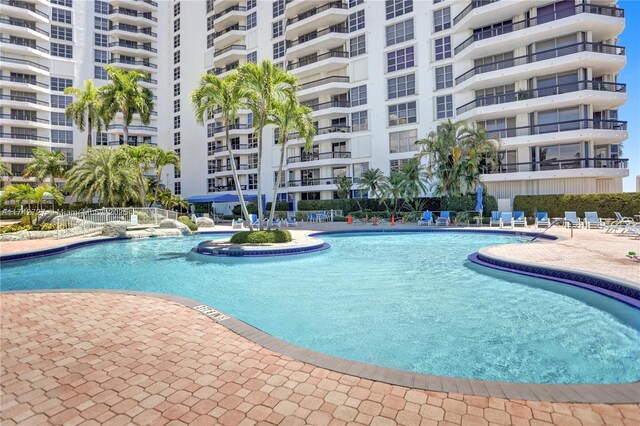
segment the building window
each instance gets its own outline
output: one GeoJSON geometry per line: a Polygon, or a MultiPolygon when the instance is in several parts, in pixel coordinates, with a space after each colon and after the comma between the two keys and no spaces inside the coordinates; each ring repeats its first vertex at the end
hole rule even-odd
{"type": "Polygon", "coordinates": [[[206,0],[206,9],[207,13],[213,11],[214,5],[214,0],[206,0]]]}
{"type": "Polygon", "coordinates": [[[178,80],[180,77],[180,68],[179,66],[174,68],[173,77],[174,80],[178,80]]]}
{"type": "Polygon", "coordinates": [[[285,4],[285,0],[275,0],[272,7],[273,7],[273,18],[275,18],[283,14],[284,12],[285,4]]]}
{"type": "Polygon", "coordinates": [[[110,22],[108,19],[99,17],[95,17],[94,20],[94,28],[97,30],[108,31],[110,26],[110,22]]]}
{"type": "Polygon", "coordinates": [[[248,54],[247,55],[246,61],[252,63],[257,63],[257,51],[255,51],[248,54]]]}
{"type": "Polygon", "coordinates": [[[173,28],[174,32],[178,32],[180,29],[180,22],[181,24],[180,18],[176,18],[174,21],[174,25],[173,28]]]}
{"type": "Polygon", "coordinates": [[[53,21],[58,22],[69,24],[71,24],[71,11],[57,8],[53,7],[55,8],[52,8],[52,13],[51,17],[53,21]]]}
{"type": "Polygon", "coordinates": [[[387,53],[387,72],[391,72],[401,70],[406,68],[413,67],[415,62],[414,50],[414,46],[410,46],[403,49],[387,53]]]}
{"type": "Polygon", "coordinates": [[[54,143],[69,144],[73,144],[73,131],[69,130],[61,130],[51,129],[51,142],[54,143]]]}
{"type": "Polygon", "coordinates": [[[109,13],[109,3],[97,0],[94,3],[94,12],[98,14],[103,14],[108,15],[109,13]]]}
{"type": "Polygon", "coordinates": [[[416,93],[415,86],[415,74],[408,74],[408,75],[387,79],[388,99],[393,99],[406,96],[413,95],[416,93]]]}
{"type": "Polygon", "coordinates": [[[247,29],[251,29],[255,27],[257,24],[257,13],[255,12],[253,12],[247,16],[247,22],[246,27],[247,29]]]}
{"type": "Polygon", "coordinates": [[[413,159],[399,159],[397,160],[390,160],[390,170],[391,172],[395,172],[399,171],[402,166],[403,165],[408,162],[412,160],[413,159]]]}
{"type": "Polygon", "coordinates": [[[250,190],[254,189],[257,189],[257,181],[258,183],[257,175],[255,174],[251,174],[249,175],[248,176],[248,188],[246,188],[250,190]]]}
{"type": "Polygon", "coordinates": [[[364,3],[364,0],[349,0],[349,7],[351,8],[363,3],[364,3]]]}
{"type": "Polygon", "coordinates": [[[69,41],[73,41],[72,32],[72,28],[63,27],[52,25],[51,28],[51,38],[60,40],[69,41]]]}
{"type": "Polygon", "coordinates": [[[350,91],[350,106],[353,107],[367,104],[367,85],[363,85],[358,87],[352,88],[350,91]]]}
{"type": "Polygon", "coordinates": [[[94,66],[94,77],[95,79],[106,80],[108,79],[108,75],[105,69],[101,66],[94,66]]]}
{"type": "Polygon", "coordinates": [[[435,60],[441,60],[446,58],[450,58],[452,53],[451,46],[451,36],[447,36],[442,38],[436,39],[434,44],[435,54],[435,60]]]}
{"type": "Polygon", "coordinates": [[[51,95],[51,107],[54,108],[66,108],[72,101],[72,97],[70,96],[56,95],[51,95]]]}
{"type": "Polygon", "coordinates": [[[174,96],[179,96],[180,94],[180,83],[175,83],[173,93],[174,91],[174,96]]]}
{"type": "Polygon", "coordinates": [[[208,123],[207,126],[207,138],[213,138],[217,127],[217,123],[208,123]]]}
{"type": "Polygon", "coordinates": [[[180,52],[179,50],[174,52],[174,64],[176,64],[180,62],[180,52]]]}
{"type": "Polygon", "coordinates": [[[453,116],[453,95],[447,95],[445,96],[440,96],[436,98],[436,118],[438,119],[449,118],[453,116]]]}
{"type": "Polygon", "coordinates": [[[97,46],[103,47],[107,47],[108,45],[108,36],[103,34],[95,34],[94,37],[94,44],[97,46]]]}
{"type": "Polygon", "coordinates": [[[179,157],[181,157],[181,149],[179,148],[175,148],[174,150],[175,154],[179,157]]]}
{"type": "Polygon", "coordinates": [[[393,126],[406,124],[413,123],[417,122],[417,113],[416,102],[414,101],[412,102],[394,105],[390,105],[388,108],[388,118],[389,126],[393,126]]]}
{"type": "Polygon", "coordinates": [[[452,65],[446,65],[448,66],[438,67],[435,70],[436,86],[436,90],[438,90],[446,88],[453,87],[453,80],[452,65]]]}
{"type": "Polygon", "coordinates": [[[273,59],[277,59],[284,56],[285,52],[285,41],[280,41],[273,44],[273,59]]]}
{"type": "Polygon", "coordinates": [[[54,4],[63,6],[71,8],[72,6],[72,0],[51,0],[51,3],[54,4]]]}
{"type": "Polygon", "coordinates": [[[360,111],[351,114],[351,118],[352,130],[353,132],[360,131],[368,130],[368,111],[360,111]]]}
{"type": "Polygon", "coordinates": [[[438,32],[447,29],[451,28],[451,22],[450,7],[446,7],[444,8],[433,12],[434,28],[434,32],[438,32]]]}
{"type": "Polygon", "coordinates": [[[276,38],[282,36],[283,34],[283,20],[280,20],[272,23],[272,38],[276,38]]]}
{"type": "Polygon", "coordinates": [[[400,153],[405,152],[418,151],[418,145],[416,144],[417,138],[417,130],[415,129],[409,130],[389,133],[389,153],[400,153]]]}
{"type": "Polygon", "coordinates": [[[107,146],[108,144],[108,137],[107,133],[97,133],[96,136],[96,145],[101,146],[107,146]]]}
{"type": "Polygon", "coordinates": [[[392,25],[386,27],[386,45],[389,46],[403,42],[414,38],[414,29],[413,18],[408,20],[392,25]]]}
{"type": "Polygon", "coordinates": [[[175,145],[180,145],[181,141],[181,133],[179,132],[174,132],[173,139],[174,146],[175,145]]]}
{"type": "Polygon", "coordinates": [[[66,126],[70,127],[73,125],[72,122],[71,118],[67,119],[65,113],[61,112],[51,112],[51,125],[58,126],[66,126]]]}
{"type": "Polygon", "coordinates": [[[386,19],[391,19],[413,11],[413,0],[386,0],[386,19]]]}
{"type": "Polygon", "coordinates": [[[51,55],[54,56],[66,58],[73,58],[73,46],[64,44],[56,43],[51,42],[51,55]]]}
{"type": "Polygon", "coordinates": [[[207,173],[210,174],[214,174],[216,171],[216,160],[208,160],[207,163],[207,173]]]}
{"type": "Polygon", "coordinates": [[[108,63],[108,53],[107,51],[99,50],[94,50],[94,58],[95,62],[100,63],[108,63]]]}
{"type": "Polygon", "coordinates": [[[255,6],[256,8],[257,0],[248,0],[246,5],[246,9],[249,10],[253,9],[255,6]]]}
{"type": "Polygon", "coordinates": [[[216,33],[212,33],[207,35],[207,48],[210,48],[214,46],[215,34],[216,33]]]}
{"type": "Polygon", "coordinates": [[[354,13],[350,14],[349,19],[349,31],[352,32],[365,28],[365,10],[361,10],[354,13]]]}
{"type": "Polygon", "coordinates": [[[180,45],[180,34],[178,34],[174,36],[173,43],[174,48],[178,48],[180,45]]]}
{"type": "Polygon", "coordinates": [[[365,34],[360,35],[360,36],[350,39],[350,56],[352,57],[367,53],[366,52],[366,43],[365,34]]]}
{"type": "Polygon", "coordinates": [[[213,29],[214,27],[214,23],[215,17],[214,15],[207,17],[207,31],[209,31],[213,29]]]}
{"type": "Polygon", "coordinates": [[[177,195],[181,195],[181,182],[174,182],[174,194],[177,195]]]}
{"type": "Polygon", "coordinates": [[[61,78],[52,77],[50,83],[51,81],[51,91],[63,92],[65,88],[72,87],[73,83],[71,79],[61,78]]]}
{"type": "Polygon", "coordinates": [[[175,3],[173,8],[174,10],[174,17],[180,14],[180,3],[175,3]]]}
{"type": "Polygon", "coordinates": [[[174,106],[173,110],[175,114],[176,113],[180,111],[180,99],[175,99],[174,102],[174,106]]]}

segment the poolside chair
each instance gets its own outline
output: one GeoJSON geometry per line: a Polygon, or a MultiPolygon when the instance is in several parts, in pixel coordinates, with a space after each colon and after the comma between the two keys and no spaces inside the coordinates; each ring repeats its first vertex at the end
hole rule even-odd
{"type": "Polygon", "coordinates": [[[501,213],[498,211],[492,211],[491,214],[489,225],[490,227],[495,224],[495,225],[500,226],[500,219],[501,213]]]}
{"type": "Polygon", "coordinates": [[[298,227],[298,223],[296,219],[294,218],[287,218],[285,223],[287,227],[298,227]]]}
{"type": "Polygon", "coordinates": [[[614,212],[616,219],[612,222],[606,228],[606,233],[624,233],[628,228],[636,226],[637,223],[630,217],[626,217],[622,216],[619,212],[614,212]]]}
{"type": "Polygon", "coordinates": [[[423,213],[423,217],[417,221],[419,226],[425,225],[429,226],[434,223],[433,222],[433,217],[432,212],[431,212],[427,210],[423,213]]]}
{"type": "Polygon", "coordinates": [[[232,229],[242,229],[244,226],[244,221],[241,219],[233,219],[232,222],[232,229]]]}
{"type": "Polygon", "coordinates": [[[584,222],[587,229],[596,228],[604,228],[605,224],[602,220],[598,218],[598,216],[597,212],[585,212],[585,217],[584,222]]]}
{"type": "Polygon", "coordinates": [[[524,211],[515,211],[514,214],[513,222],[513,226],[521,225],[525,227],[527,226],[527,220],[524,211]]]}
{"type": "Polygon", "coordinates": [[[318,220],[317,215],[318,214],[309,212],[308,214],[307,212],[307,217],[309,222],[316,222],[318,220]]]}
{"type": "Polygon", "coordinates": [[[537,212],[535,220],[535,227],[538,228],[542,226],[548,227],[552,226],[547,212],[537,212]]]}
{"type": "Polygon", "coordinates": [[[582,228],[582,221],[579,220],[575,211],[565,211],[564,219],[565,221],[565,227],[582,228]]]}
{"type": "Polygon", "coordinates": [[[259,218],[258,220],[258,215],[255,214],[251,214],[250,213],[249,218],[251,225],[256,226],[256,227],[260,225],[259,218]]]}
{"type": "Polygon", "coordinates": [[[501,229],[507,225],[511,228],[515,227],[514,226],[514,221],[512,212],[502,212],[500,216],[500,227],[501,229]]]}
{"type": "MultiPolygon", "coordinates": [[[[283,224],[283,221],[277,218],[273,218],[275,219],[272,222],[272,226],[276,228],[277,229],[281,229],[283,224]]],[[[267,221],[268,223],[268,218],[267,221]]]]}
{"type": "Polygon", "coordinates": [[[317,213],[317,221],[319,222],[323,222],[328,220],[328,215],[326,214],[327,213],[323,211],[317,213]]]}
{"type": "Polygon", "coordinates": [[[451,224],[450,217],[450,212],[446,211],[443,211],[436,221],[436,226],[441,225],[447,226],[451,224]]]}

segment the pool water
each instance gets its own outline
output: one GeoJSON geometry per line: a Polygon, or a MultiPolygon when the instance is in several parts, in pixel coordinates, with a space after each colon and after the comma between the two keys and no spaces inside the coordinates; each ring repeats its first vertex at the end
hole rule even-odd
{"type": "Polygon", "coordinates": [[[188,252],[200,242],[214,238],[210,236],[122,241],[82,248],[62,255],[2,265],[1,290],[69,288],[105,288],[170,293],[191,298],[228,313],[283,340],[315,351],[382,366],[443,376],[532,383],[614,383],[640,380],[640,316],[635,308],[596,293],[559,283],[490,270],[470,263],[466,256],[485,246],[517,242],[514,236],[447,232],[321,236],[333,247],[320,253],[264,260],[232,259],[222,263],[197,261],[188,252]]]}

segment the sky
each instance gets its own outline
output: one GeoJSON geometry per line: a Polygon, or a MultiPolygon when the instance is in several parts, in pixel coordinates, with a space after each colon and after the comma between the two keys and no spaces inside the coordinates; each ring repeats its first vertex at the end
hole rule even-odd
{"type": "Polygon", "coordinates": [[[620,73],[618,81],[627,84],[627,103],[618,110],[620,119],[628,122],[628,138],[623,147],[623,157],[629,159],[629,177],[625,178],[623,183],[625,192],[636,191],[636,176],[640,174],[640,0],[619,0],[618,7],[625,9],[626,25],[625,30],[619,37],[619,44],[626,48],[627,65],[620,73]]]}

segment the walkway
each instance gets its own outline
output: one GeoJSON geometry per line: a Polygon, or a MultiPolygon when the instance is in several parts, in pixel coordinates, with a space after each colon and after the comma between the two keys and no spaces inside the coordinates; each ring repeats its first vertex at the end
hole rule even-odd
{"type": "Polygon", "coordinates": [[[266,349],[241,337],[193,310],[173,302],[147,297],[107,294],[75,293],[1,294],[1,419],[3,425],[24,424],[107,425],[144,424],[243,425],[266,424],[300,425],[389,424],[418,425],[585,425],[608,424],[637,426],[640,422],[640,405],[568,404],[510,400],[415,390],[348,376],[300,362],[266,349]]]}

